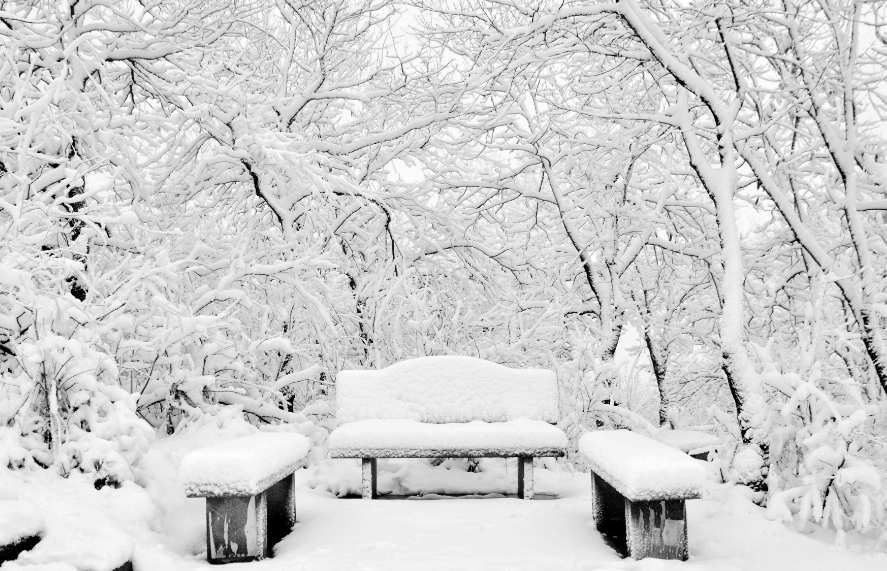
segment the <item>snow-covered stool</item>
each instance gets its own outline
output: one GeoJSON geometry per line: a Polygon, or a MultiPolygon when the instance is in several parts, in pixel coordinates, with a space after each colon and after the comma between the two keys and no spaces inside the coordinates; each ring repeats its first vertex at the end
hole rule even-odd
{"type": "Polygon", "coordinates": [[[212,563],[223,563],[259,560],[270,556],[273,545],[289,533],[296,520],[293,472],[302,465],[309,448],[309,441],[301,435],[289,433],[258,433],[194,451],[183,457],[180,473],[187,497],[206,497],[207,547],[207,560],[212,563]]]}
{"type": "Polygon", "coordinates": [[[711,434],[695,430],[688,430],[676,429],[674,430],[667,430],[660,432],[655,435],[656,439],[693,457],[699,460],[708,460],[709,453],[713,448],[722,443],[721,439],[711,434]]]}
{"type": "Polygon", "coordinates": [[[540,369],[514,369],[473,357],[435,356],[406,360],[381,370],[341,370],[336,379],[339,427],[328,438],[330,458],[362,458],[363,468],[362,494],[364,498],[377,498],[377,458],[451,458],[518,457],[518,497],[531,500],[534,494],[533,459],[537,457],[560,457],[566,453],[567,439],[564,433],[553,425],[558,421],[558,394],[555,373],[540,369]]]}
{"type": "Polygon", "coordinates": [[[700,498],[706,477],[705,465],[695,460],[679,450],[628,430],[588,432],[579,439],[579,450],[591,468],[592,508],[595,523],[599,531],[610,533],[621,539],[623,532],[629,555],[636,560],[647,557],[684,560],[688,559],[688,545],[685,500],[700,498]]]}

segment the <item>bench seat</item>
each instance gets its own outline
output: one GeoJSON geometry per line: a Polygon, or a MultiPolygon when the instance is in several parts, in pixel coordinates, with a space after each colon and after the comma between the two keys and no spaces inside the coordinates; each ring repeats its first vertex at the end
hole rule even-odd
{"type": "Polygon", "coordinates": [[[187,497],[214,497],[251,496],[261,493],[272,484],[293,473],[308,451],[309,443],[305,437],[291,433],[258,433],[193,451],[182,460],[180,474],[187,497]]]}
{"type": "Polygon", "coordinates": [[[409,420],[389,420],[369,419],[346,424],[332,431],[328,441],[331,458],[446,458],[469,457],[562,457],[566,452],[567,438],[561,430],[543,421],[523,419],[492,423],[477,421],[462,423],[430,424],[409,420]]]}
{"type": "Polygon", "coordinates": [[[655,501],[674,498],[695,499],[700,497],[706,480],[706,471],[704,465],[676,449],[636,433],[625,430],[591,432],[583,435],[579,442],[579,451],[585,458],[592,471],[603,478],[619,491],[621,495],[632,501],[655,501]]]}
{"type": "Polygon", "coordinates": [[[259,560],[270,556],[272,546],[289,533],[296,520],[293,472],[302,465],[311,444],[303,435],[290,433],[258,433],[193,451],[183,458],[180,468],[180,475],[187,497],[206,497],[207,527],[207,559],[212,563],[223,563],[259,560]]]}
{"type": "Polygon", "coordinates": [[[595,431],[584,435],[579,442],[579,450],[591,468],[592,509],[596,526],[602,532],[624,540],[629,554],[634,560],[649,557],[686,560],[688,556],[687,528],[685,500],[702,497],[706,479],[705,465],[677,449],[628,430],[595,431]]]}

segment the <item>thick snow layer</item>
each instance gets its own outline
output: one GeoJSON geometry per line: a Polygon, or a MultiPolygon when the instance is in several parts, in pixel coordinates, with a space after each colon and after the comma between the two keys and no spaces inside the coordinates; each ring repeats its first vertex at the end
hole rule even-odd
{"type": "Polygon", "coordinates": [[[248,496],[258,494],[296,469],[305,457],[310,447],[309,441],[302,435],[291,433],[266,433],[262,432],[196,450],[184,457],[181,463],[180,474],[186,494],[191,497],[248,496]]]}
{"type": "Polygon", "coordinates": [[[10,571],[21,569],[31,571],[55,569],[69,571],[111,571],[133,558],[135,543],[131,535],[131,531],[147,530],[157,508],[148,501],[142,489],[132,482],[127,482],[119,489],[107,487],[97,491],[91,479],[75,472],[65,479],[50,470],[12,471],[0,466],[0,533],[20,535],[24,525],[30,527],[29,532],[39,527],[40,542],[32,549],[21,554],[15,561],[4,563],[0,569],[10,571]]]}
{"type": "Polygon", "coordinates": [[[694,450],[711,446],[721,444],[721,439],[716,436],[700,431],[675,429],[677,430],[667,430],[660,432],[655,435],[656,439],[672,447],[680,450],[685,453],[689,453],[694,450]]]}
{"type": "Polygon", "coordinates": [[[369,419],[346,424],[331,432],[328,442],[331,458],[377,457],[390,458],[472,457],[559,456],[565,453],[568,439],[561,430],[543,421],[524,419],[490,423],[479,421],[464,423],[430,424],[408,420],[387,420],[369,419]]]}
{"type": "MultiPolygon", "coordinates": [[[[47,534],[34,548],[19,555],[15,562],[28,570],[57,568],[62,569],[74,569],[78,571],[113,571],[131,559],[134,551],[134,542],[131,538],[115,529],[99,529],[86,525],[66,526],[64,530],[47,534]]],[[[4,571],[13,567],[3,566],[4,571]]]]}
{"type": "Polygon", "coordinates": [[[633,501],[700,498],[706,479],[706,465],[676,449],[636,433],[625,430],[589,432],[579,439],[579,450],[593,471],[612,485],[624,496],[633,501]]]}
{"type": "MultiPolygon", "coordinates": [[[[690,560],[685,562],[648,559],[637,561],[622,558],[593,527],[587,474],[578,473],[565,485],[557,480],[558,499],[525,501],[509,498],[471,499],[465,500],[426,496],[417,501],[340,501],[328,495],[306,491],[299,496],[300,522],[295,531],[278,545],[274,558],[261,564],[270,571],[298,569],[317,571],[360,569],[459,571],[468,569],[486,571],[534,571],[539,569],[565,571],[884,571],[887,559],[883,553],[865,553],[858,544],[851,549],[840,549],[831,544],[835,533],[817,529],[814,535],[801,534],[784,525],[764,518],[764,509],[752,504],[734,488],[715,484],[712,496],[687,502],[690,560]]],[[[537,486],[544,477],[547,487],[556,482],[548,470],[536,470],[537,486]]],[[[515,477],[513,470],[506,476],[511,482],[515,477]]],[[[864,550],[874,550],[874,539],[864,550]]]]}
{"type": "Polygon", "coordinates": [[[28,502],[16,501],[0,501],[0,546],[8,545],[29,537],[40,535],[43,531],[44,527],[43,519],[36,506],[28,502]]]}
{"type": "Polygon", "coordinates": [[[525,418],[554,423],[558,422],[558,397],[556,377],[553,371],[538,369],[513,369],[477,358],[457,356],[435,356],[406,360],[380,370],[355,371],[349,370],[340,371],[336,379],[338,412],[337,417],[340,423],[376,418],[383,419],[407,419],[430,423],[451,423],[476,421],[497,422],[525,418]]]}

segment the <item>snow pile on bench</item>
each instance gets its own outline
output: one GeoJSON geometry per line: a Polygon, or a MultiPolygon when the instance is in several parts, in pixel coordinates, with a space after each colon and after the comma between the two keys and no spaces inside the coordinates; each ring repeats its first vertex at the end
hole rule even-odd
{"type": "Polygon", "coordinates": [[[592,471],[612,485],[622,495],[632,501],[654,501],[670,499],[693,499],[701,497],[706,478],[705,465],[678,450],[646,437],[626,430],[589,432],[580,438],[579,451],[587,460],[592,471]]]}
{"type": "Polygon", "coordinates": [[[690,453],[695,450],[721,444],[721,439],[716,436],[700,431],[675,429],[677,430],[667,430],[660,432],[655,435],[656,439],[672,447],[680,450],[685,453],[690,453]]]}
{"type": "Polygon", "coordinates": [[[344,425],[333,431],[328,441],[331,458],[379,457],[383,458],[436,457],[482,457],[547,456],[564,454],[567,444],[567,438],[561,430],[543,421],[524,419],[495,423],[476,421],[465,423],[439,424],[426,424],[410,420],[381,420],[369,419],[344,425]]]}
{"type": "Polygon", "coordinates": [[[555,424],[558,420],[557,384],[554,372],[541,369],[513,369],[477,358],[460,356],[434,356],[405,360],[381,370],[354,371],[350,370],[340,371],[336,379],[338,409],[337,418],[343,423],[372,419],[405,419],[428,423],[457,423],[478,420],[489,422],[503,422],[523,417],[555,424]]]}
{"type": "Polygon", "coordinates": [[[278,481],[294,472],[309,450],[309,441],[302,435],[291,433],[258,433],[193,451],[182,460],[180,474],[186,495],[190,497],[224,497],[257,495],[278,481]]]}

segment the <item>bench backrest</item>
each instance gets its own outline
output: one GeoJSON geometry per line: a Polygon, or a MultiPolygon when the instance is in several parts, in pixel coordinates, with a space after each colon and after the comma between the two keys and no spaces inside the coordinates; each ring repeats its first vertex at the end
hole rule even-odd
{"type": "Polygon", "coordinates": [[[558,394],[556,377],[553,371],[541,369],[514,369],[481,359],[458,356],[434,356],[406,360],[380,370],[344,370],[339,372],[336,381],[338,411],[337,416],[341,423],[370,419],[409,419],[429,423],[454,423],[475,421],[500,422],[523,417],[553,423],[558,422],[558,394]]]}

